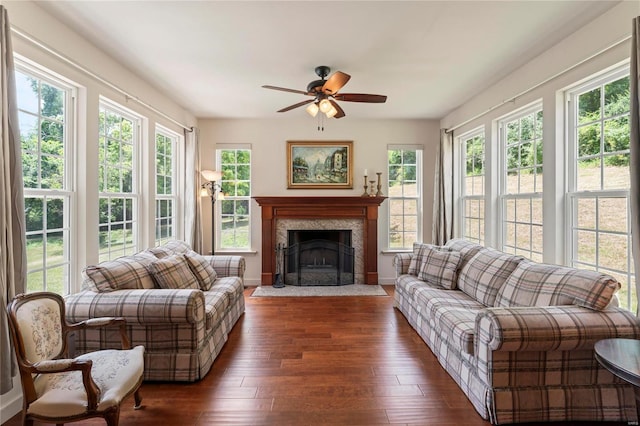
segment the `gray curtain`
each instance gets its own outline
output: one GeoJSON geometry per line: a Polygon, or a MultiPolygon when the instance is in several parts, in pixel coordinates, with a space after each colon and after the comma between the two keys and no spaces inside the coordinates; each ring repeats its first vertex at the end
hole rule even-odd
{"type": "Polygon", "coordinates": [[[445,244],[449,239],[453,238],[453,210],[454,206],[453,191],[453,132],[449,132],[445,129],[440,129],[440,140],[436,156],[436,161],[434,187],[433,221],[432,234],[432,244],[441,245],[445,244]]]}
{"type": "Polygon", "coordinates": [[[630,192],[631,214],[632,250],[635,269],[637,295],[640,295],[640,185],[640,86],[640,16],[633,19],[630,80],[631,118],[630,151],[630,169],[631,179],[630,192]]]}
{"type": "Polygon", "coordinates": [[[0,5],[0,85],[1,97],[0,116],[2,121],[0,139],[0,285],[0,302],[2,306],[0,314],[0,394],[4,394],[12,389],[12,378],[15,374],[15,366],[7,328],[6,303],[19,293],[24,292],[26,277],[26,249],[21,150],[19,132],[14,65],[9,23],[6,9],[0,5]]]}
{"type": "Polygon", "coordinates": [[[191,131],[185,131],[185,158],[186,162],[185,167],[186,182],[185,191],[185,241],[192,246],[193,250],[201,254],[203,249],[202,226],[201,200],[200,193],[200,172],[201,168],[200,163],[199,129],[193,127],[191,131]]]}

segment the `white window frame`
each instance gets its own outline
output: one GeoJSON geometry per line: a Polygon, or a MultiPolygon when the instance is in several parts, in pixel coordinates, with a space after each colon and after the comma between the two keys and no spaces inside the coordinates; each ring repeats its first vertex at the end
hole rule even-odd
{"type": "MultiPolygon", "coordinates": [[[[249,194],[245,196],[236,196],[232,194],[224,193],[223,199],[218,198],[215,211],[216,218],[215,225],[216,229],[215,236],[216,240],[211,244],[216,248],[216,252],[246,252],[251,250],[252,232],[251,226],[252,218],[252,200],[251,196],[253,188],[252,176],[253,174],[253,151],[251,145],[236,145],[218,144],[216,151],[216,170],[221,171],[222,177],[219,183],[224,191],[225,183],[224,167],[222,163],[222,151],[248,151],[250,156],[249,165],[249,170],[250,176],[248,181],[241,181],[249,183],[249,194]],[[234,221],[239,216],[246,216],[248,224],[247,246],[241,246],[223,247],[221,242],[223,235],[222,229],[223,219],[226,217],[233,217],[234,221]],[[222,203],[231,201],[235,202],[244,200],[247,204],[247,213],[240,215],[234,210],[233,214],[223,214],[222,203]]],[[[240,163],[233,163],[237,166],[240,163]]]]}
{"type": "MultiPolygon", "coordinates": [[[[524,108],[502,117],[498,120],[498,130],[500,151],[499,158],[500,169],[499,180],[499,191],[498,198],[500,207],[498,211],[500,227],[498,226],[500,246],[501,250],[505,252],[524,256],[538,262],[543,262],[543,241],[538,248],[534,247],[534,229],[539,226],[541,238],[543,234],[544,221],[542,216],[539,223],[533,221],[533,205],[536,200],[540,200],[540,211],[543,215],[543,185],[536,178],[534,192],[521,192],[520,180],[522,167],[518,167],[518,192],[507,193],[507,174],[510,169],[508,167],[507,124],[533,114],[534,118],[533,132],[535,133],[535,115],[542,112],[542,102],[538,101],[524,108]],[[529,202],[529,222],[518,218],[518,203],[524,200],[529,202]],[[518,246],[518,228],[528,227],[529,239],[529,247],[518,246]],[[508,228],[509,224],[513,224],[515,233],[513,245],[507,241],[508,228]],[[512,221],[507,216],[508,205],[512,202],[515,209],[514,213],[515,217],[512,221]]],[[[534,143],[538,140],[544,144],[542,131],[530,140],[534,143]]],[[[541,165],[535,163],[533,167],[535,176],[539,175],[534,169],[539,166],[544,167],[544,157],[541,165]]],[[[518,139],[518,148],[522,145],[523,141],[518,139]]]]}
{"type": "Polygon", "coordinates": [[[463,134],[457,137],[457,143],[459,147],[459,162],[460,178],[459,182],[460,206],[459,213],[460,227],[460,232],[463,238],[473,241],[479,244],[484,244],[486,240],[485,230],[486,216],[486,189],[487,171],[486,167],[487,155],[487,148],[486,137],[484,127],[479,127],[463,134]],[[483,150],[483,156],[482,160],[484,164],[483,169],[484,171],[483,176],[482,194],[467,194],[466,187],[466,150],[466,143],[477,137],[482,137],[484,141],[483,150]],[[478,220],[478,239],[467,234],[467,219],[473,219],[478,220]],[[478,212],[483,212],[476,217],[467,216],[467,202],[473,202],[478,203],[478,212]]]}
{"type": "Polygon", "coordinates": [[[180,138],[178,134],[158,124],[157,123],[154,140],[155,145],[154,178],[154,189],[155,193],[154,208],[154,225],[155,244],[158,246],[169,240],[178,238],[179,230],[178,207],[179,198],[178,197],[178,190],[180,183],[178,177],[178,149],[180,138]],[[171,141],[171,175],[162,175],[165,177],[170,177],[172,182],[170,194],[158,194],[157,187],[159,174],[157,169],[158,153],[157,137],[160,135],[171,141]],[[167,238],[158,237],[158,226],[161,221],[171,219],[171,231],[167,238]],[[171,212],[169,217],[159,217],[159,207],[158,202],[171,201],[171,212]]]}
{"type": "MultiPolygon", "coordinates": [[[[62,267],[64,268],[62,294],[69,294],[76,285],[75,273],[77,260],[74,255],[74,243],[78,230],[75,225],[74,215],[77,198],[75,183],[76,169],[74,160],[76,139],[75,122],[77,111],[77,92],[78,88],[67,80],[47,69],[26,59],[15,55],[15,66],[17,71],[64,91],[64,121],[63,188],[59,189],[37,188],[23,188],[24,198],[42,198],[44,204],[43,211],[43,229],[39,231],[26,231],[27,240],[34,235],[42,235],[43,246],[42,255],[42,267],[29,270],[29,262],[27,258],[27,281],[25,291],[29,291],[28,284],[28,275],[42,273],[43,286],[37,290],[44,291],[55,291],[48,287],[47,272],[52,269],[62,267]],[[46,234],[53,232],[63,232],[63,260],[51,265],[47,265],[47,247],[44,243],[46,234]],[[47,229],[46,202],[48,198],[63,198],[63,209],[64,219],[62,228],[51,230],[47,229]]],[[[37,117],[42,117],[39,110],[37,117]]],[[[40,150],[38,150],[38,158],[40,158],[40,150]]]]}
{"type": "MultiPolygon", "coordinates": [[[[141,173],[140,145],[142,140],[142,127],[143,117],[136,113],[108,99],[101,97],[99,105],[99,114],[104,110],[117,114],[126,119],[131,121],[133,125],[132,142],[132,179],[131,192],[108,192],[104,191],[99,186],[99,200],[108,199],[110,205],[112,200],[122,199],[125,204],[127,199],[132,199],[132,218],[123,218],[122,225],[131,224],[133,241],[131,245],[125,244],[121,250],[113,250],[110,238],[105,251],[99,249],[99,261],[109,260],[138,251],[141,239],[140,234],[139,207],[140,209],[140,181],[139,177],[141,173]]],[[[106,222],[104,223],[99,221],[98,235],[103,226],[111,227],[112,224],[121,222],[106,222]]],[[[105,135],[99,129],[99,135],[101,139],[105,135]]],[[[104,148],[99,142],[99,151],[104,148]]],[[[98,215],[100,215],[100,209],[98,206],[98,215]]],[[[98,168],[102,165],[98,163],[98,168]]],[[[110,235],[111,230],[107,231],[110,235]]]]}
{"type": "MultiPolygon", "coordinates": [[[[423,155],[424,147],[420,145],[400,145],[392,144],[387,146],[387,176],[391,176],[390,167],[398,165],[389,163],[389,151],[415,151],[416,163],[416,195],[413,196],[405,194],[403,183],[402,195],[398,196],[392,195],[391,180],[387,178],[387,216],[389,219],[389,224],[387,230],[387,246],[390,251],[412,250],[412,243],[408,243],[409,239],[405,238],[407,234],[413,232],[406,230],[405,222],[407,217],[414,217],[416,224],[415,234],[416,232],[415,242],[422,242],[423,228],[423,155]],[[394,216],[399,217],[402,222],[402,230],[399,232],[402,236],[402,243],[401,247],[391,247],[392,233],[399,233],[391,231],[392,221],[394,216]],[[391,209],[393,205],[397,204],[398,200],[402,206],[402,215],[392,215],[391,209]],[[407,201],[416,205],[416,214],[407,213],[405,206],[407,201]]],[[[399,166],[405,166],[404,162],[399,166]]]]}
{"type": "MultiPolygon", "coordinates": [[[[578,120],[577,115],[578,107],[577,102],[579,95],[629,75],[629,65],[625,64],[591,79],[586,82],[571,88],[565,91],[567,132],[567,167],[568,177],[567,181],[566,238],[568,242],[566,256],[569,266],[596,270],[612,274],[626,276],[629,289],[626,300],[620,300],[620,305],[626,309],[632,309],[637,299],[635,292],[635,275],[633,271],[633,264],[631,236],[630,188],[622,189],[578,190],[577,176],[578,172],[578,140],[577,136],[578,120]],[[600,244],[598,244],[601,234],[622,235],[627,236],[627,270],[623,271],[600,266],[600,244]],[[598,202],[599,198],[618,198],[626,200],[627,210],[627,233],[609,230],[601,231],[598,223],[599,219],[598,202]],[[580,230],[596,233],[595,264],[579,260],[576,236],[580,230]],[[577,208],[578,200],[594,199],[596,209],[595,217],[596,221],[595,228],[580,228],[578,222],[578,215],[577,208]]],[[[599,154],[602,168],[603,151],[602,145],[599,154]]],[[[604,184],[604,176],[601,170],[601,189],[604,184]]],[[[604,136],[601,117],[601,141],[604,136]]],[[[601,100],[605,94],[601,93],[601,100]]],[[[601,103],[601,108],[605,107],[601,103]]]]}

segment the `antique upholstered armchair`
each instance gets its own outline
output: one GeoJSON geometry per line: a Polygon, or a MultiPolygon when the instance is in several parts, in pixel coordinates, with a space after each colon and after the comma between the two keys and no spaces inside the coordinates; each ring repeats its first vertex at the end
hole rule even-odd
{"type": "Polygon", "coordinates": [[[109,426],[118,426],[121,401],[134,392],[135,408],[140,408],[141,400],[138,390],[142,381],[144,365],[144,347],[140,345],[130,350],[124,318],[97,318],[74,324],[67,324],[65,320],[65,305],[62,297],[48,291],[19,295],[8,305],[9,323],[23,388],[23,425],[32,425],[34,420],[61,424],[91,417],[103,417],[109,426]],[[68,334],[80,328],[119,326],[122,339],[123,350],[104,350],[88,353],[73,359],[68,358],[68,334]]]}

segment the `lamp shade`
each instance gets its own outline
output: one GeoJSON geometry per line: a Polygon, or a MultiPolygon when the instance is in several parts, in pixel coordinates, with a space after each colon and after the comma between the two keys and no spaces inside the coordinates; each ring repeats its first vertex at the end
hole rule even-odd
{"type": "Polygon", "coordinates": [[[330,118],[334,117],[337,113],[338,112],[336,108],[332,105],[331,106],[330,110],[326,112],[326,116],[329,118],[330,118]]]}
{"type": "Polygon", "coordinates": [[[205,180],[210,181],[220,181],[221,179],[221,172],[219,171],[206,170],[202,170],[201,173],[205,180]]]}
{"type": "Polygon", "coordinates": [[[209,191],[206,187],[202,187],[200,190],[200,196],[203,197],[210,196],[209,191]]]}
{"type": "Polygon", "coordinates": [[[313,117],[315,117],[317,114],[319,109],[317,104],[316,103],[312,103],[308,105],[306,109],[306,112],[313,117]]]}
{"type": "Polygon", "coordinates": [[[332,108],[332,106],[329,100],[325,99],[323,99],[319,104],[319,108],[321,112],[326,113],[332,108]]]}

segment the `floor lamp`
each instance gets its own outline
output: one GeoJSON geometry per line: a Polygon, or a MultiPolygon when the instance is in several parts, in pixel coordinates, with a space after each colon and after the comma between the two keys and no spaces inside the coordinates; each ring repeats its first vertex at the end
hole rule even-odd
{"type": "Polygon", "coordinates": [[[211,240],[212,246],[211,251],[211,255],[215,255],[215,203],[217,199],[224,200],[224,195],[221,191],[221,187],[219,183],[221,179],[221,171],[203,170],[202,169],[201,174],[206,181],[201,186],[200,196],[209,196],[211,200],[211,240]]]}

